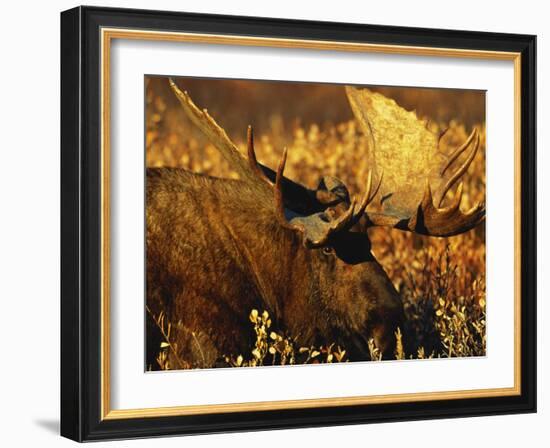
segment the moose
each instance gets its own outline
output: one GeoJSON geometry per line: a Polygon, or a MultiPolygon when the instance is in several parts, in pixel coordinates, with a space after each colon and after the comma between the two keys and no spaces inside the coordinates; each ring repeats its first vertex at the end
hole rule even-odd
{"type": "MultiPolygon", "coordinates": [[[[405,317],[401,298],[385,271],[373,255],[367,229],[374,226],[383,226],[435,237],[447,237],[469,231],[485,219],[485,206],[480,202],[468,211],[461,210],[462,182],[449,198],[448,193],[468,169],[478,150],[481,137],[475,128],[464,143],[448,155],[439,150],[440,135],[430,131],[423,120],[399,107],[395,102],[366,88],[346,86],[346,93],[356,120],[369,140],[369,170],[361,198],[352,198],[344,182],[332,176],[323,176],[314,190],[284,176],[287,153],[286,148],[275,172],[257,161],[252,128],[247,129],[247,158],[242,155],[226,133],[206,111],[198,108],[187,92],[182,91],[171,78],[170,86],[189,119],[202,131],[238,175],[240,179],[222,179],[175,168],[148,168],[146,174],[146,297],[148,310],[155,316],[163,313],[172,324],[172,354],[195,368],[218,366],[224,355],[250,352],[255,336],[251,332],[247,314],[253,309],[267,310],[278,328],[296,338],[301,347],[335,342],[346,348],[350,360],[369,360],[368,340],[373,340],[385,359],[392,357],[395,349],[395,332],[403,326],[405,317]],[[393,129],[391,139],[383,130],[393,129]]],[[[147,364],[153,363],[161,342],[157,327],[148,319],[147,364]]]]}

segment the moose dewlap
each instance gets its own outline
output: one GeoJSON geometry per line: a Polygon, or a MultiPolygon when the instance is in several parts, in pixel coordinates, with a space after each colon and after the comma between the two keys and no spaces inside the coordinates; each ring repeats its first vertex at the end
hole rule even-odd
{"type": "Polygon", "coordinates": [[[359,183],[365,187],[359,197],[352,197],[345,183],[333,176],[323,176],[314,190],[285,177],[286,149],[276,170],[258,163],[251,126],[248,130],[248,155],[243,156],[225,132],[206,111],[198,108],[188,94],[170,80],[170,87],[189,119],[211,142],[240,179],[217,178],[179,168],[148,168],[146,183],[146,221],[147,367],[153,369],[200,368],[407,358],[412,345],[406,331],[407,319],[402,297],[371,250],[370,228],[383,226],[432,237],[448,237],[470,231],[484,220],[485,208],[482,202],[465,211],[462,205],[463,185],[460,181],[474,160],[480,145],[480,134],[477,128],[454,151],[444,152],[439,148],[443,133],[436,133],[413,112],[406,111],[393,100],[366,88],[346,87],[342,94],[347,96],[357,123],[369,142],[366,156],[371,170],[359,183]]]}

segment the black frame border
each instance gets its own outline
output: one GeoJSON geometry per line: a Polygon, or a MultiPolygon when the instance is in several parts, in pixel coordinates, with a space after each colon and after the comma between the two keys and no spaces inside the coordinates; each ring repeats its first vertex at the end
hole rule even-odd
{"type": "Polygon", "coordinates": [[[61,13],[61,434],[76,441],[152,437],[157,436],[290,428],[536,412],[536,102],[536,36],[526,35],[293,20],[95,7],[78,7],[61,13]],[[101,187],[100,132],[101,78],[100,31],[101,27],[298,39],[513,52],[521,53],[521,376],[521,395],[484,398],[459,399],[404,403],[376,404],[270,411],[223,413],[200,415],[101,420],[101,312],[101,187]]]}

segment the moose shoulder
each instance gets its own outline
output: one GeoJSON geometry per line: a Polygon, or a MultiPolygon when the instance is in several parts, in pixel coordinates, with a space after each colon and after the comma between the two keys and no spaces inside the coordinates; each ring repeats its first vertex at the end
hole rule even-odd
{"type": "MultiPolygon", "coordinates": [[[[362,198],[352,200],[344,183],[333,177],[323,177],[316,189],[310,189],[285,177],[286,150],[276,172],[258,163],[255,155],[252,130],[248,130],[248,159],[242,156],[226,134],[206,112],[198,109],[187,94],[170,81],[171,86],[187,115],[212,142],[239,175],[239,180],[221,179],[172,168],[149,168],[147,172],[146,211],[147,241],[147,306],[153,316],[166,315],[171,323],[172,367],[211,367],[223,360],[224,355],[246,353],[253,347],[255,335],[250,329],[248,314],[252,309],[267,310],[278,329],[294,337],[299,347],[335,343],[346,348],[351,360],[369,360],[368,340],[372,338],[385,358],[392,358],[395,345],[395,332],[403,326],[404,314],[401,299],[381,265],[374,259],[366,228],[376,225],[383,225],[434,236],[449,236],[469,230],[485,217],[482,203],[467,212],[460,211],[461,185],[448,205],[443,203],[447,192],[466,171],[477,150],[479,139],[475,130],[467,141],[452,154],[427,158],[426,163],[405,167],[388,166],[392,157],[374,160],[362,198]],[[465,158],[455,170],[451,168],[464,152],[465,158]],[[405,177],[408,185],[399,184],[405,177]]],[[[398,107],[382,96],[363,89],[348,88],[347,94],[357,119],[365,132],[371,132],[372,144],[389,152],[400,149],[378,141],[376,120],[384,116],[377,108],[398,107]]],[[[148,365],[152,363],[160,345],[160,338],[150,337],[147,342],[148,365]]],[[[432,143],[437,150],[437,136],[431,136],[424,126],[417,143],[432,143]]],[[[148,332],[154,334],[156,326],[148,319],[148,332]]]]}

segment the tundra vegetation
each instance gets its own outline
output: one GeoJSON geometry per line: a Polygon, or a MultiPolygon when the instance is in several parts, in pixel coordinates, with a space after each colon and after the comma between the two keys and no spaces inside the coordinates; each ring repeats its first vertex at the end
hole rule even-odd
{"type": "MultiPolygon", "coordinates": [[[[324,330],[324,338],[304,334],[304,328],[319,328],[319,313],[326,310],[304,309],[299,315],[302,326],[289,326],[275,306],[264,306],[266,301],[241,298],[242,309],[213,310],[207,301],[188,300],[188,307],[174,306],[173,290],[183,289],[174,278],[162,272],[163,251],[178,249],[184,256],[191,249],[177,237],[184,232],[203,231],[200,217],[194,216],[193,206],[186,205],[186,212],[173,212],[185,206],[174,201],[173,191],[192,184],[197,192],[212,184],[181,177],[180,171],[153,169],[170,167],[221,179],[242,179],[243,173],[219,149],[215,138],[205,136],[204,125],[182,108],[166,78],[146,78],[146,149],[148,210],[147,265],[148,296],[147,301],[147,370],[160,370],[230,366],[239,367],[393,359],[484,356],[486,348],[485,255],[485,227],[482,221],[485,189],[485,133],[483,93],[406,88],[371,89],[396,125],[389,126],[383,116],[370,136],[361,124],[361,101],[368,101],[357,90],[356,103],[350,106],[343,86],[212,80],[178,80],[189,91],[188,100],[208,109],[208,113],[225,130],[245,159],[250,159],[269,188],[262,201],[271,203],[281,226],[291,229],[297,214],[285,215],[290,180],[315,192],[320,200],[331,201],[342,189],[337,178],[344,182],[346,208],[337,209],[332,226],[337,222],[367,235],[368,249],[390,280],[388,314],[381,333],[367,332],[359,342],[352,336],[324,330]],[[401,231],[396,221],[373,226],[374,212],[368,220],[359,216],[358,210],[373,206],[381,215],[387,207],[414,211],[425,198],[428,179],[436,208],[459,204],[462,211],[436,226],[441,231],[401,231]],[[437,154],[415,168],[408,159],[386,163],[386,170],[372,171],[377,162],[369,149],[375,145],[390,155],[397,144],[420,123],[428,132],[418,131],[420,140],[437,136],[437,154]],[[222,340],[238,341],[225,351],[213,349],[209,333],[218,331],[222,340]],[[198,316],[192,321],[208,322],[207,331],[187,326],[186,314],[198,316]],[[440,178],[416,179],[423,170],[446,174],[440,178]],[[414,118],[386,97],[417,111],[414,118]],[[391,198],[392,191],[403,190],[403,182],[409,194],[391,198]],[[172,218],[158,220],[159,210],[168,210],[172,218]],[[280,177],[280,205],[277,201],[276,177],[280,177]],[[180,217],[185,221],[183,230],[173,223],[180,217]],[[400,304],[393,312],[393,290],[400,304]],[[247,125],[254,125],[255,140],[251,130],[246,133],[247,125]],[[445,187],[456,173],[451,189],[445,187]],[[238,333],[247,333],[247,337],[239,341],[238,333]],[[196,226],[188,225],[191,215],[196,226]],[[240,316],[230,321],[228,314],[240,316]],[[457,165],[445,167],[449,160],[457,165]]],[[[299,221],[293,228],[306,246],[322,248],[318,223],[299,221]]],[[[362,315],[361,304],[347,299],[345,288],[340,288],[344,296],[336,309],[346,308],[347,315],[362,315]]],[[[200,267],[197,282],[224,282],[215,276],[215,263],[208,267],[209,275],[200,267]]],[[[230,206],[214,191],[219,207],[230,206]]],[[[409,230],[419,227],[417,214],[409,230]]],[[[327,239],[336,236],[322,228],[327,239]]],[[[269,256],[270,246],[262,248],[269,256]]]]}

